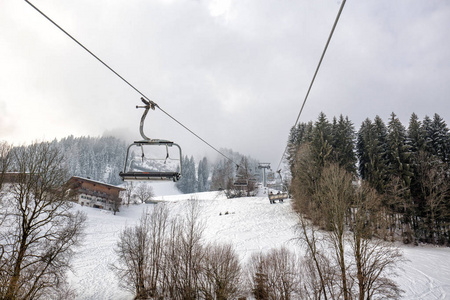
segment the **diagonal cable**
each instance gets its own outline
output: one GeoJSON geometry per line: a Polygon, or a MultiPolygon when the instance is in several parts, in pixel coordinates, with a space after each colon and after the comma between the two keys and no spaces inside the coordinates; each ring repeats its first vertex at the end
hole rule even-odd
{"type": "MultiPolygon", "coordinates": [[[[146,99],[150,101],[150,99],[133,85],[107,64],[103,61],[86,47],[55,22],[30,2],[27,0],[23,0],[31,6],[49,21],[64,33],[81,47],[96,59],[107,68],[138,93],[146,99]]],[[[156,105],[161,111],[192,134],[204,143],[222,156],[227,159],[233,163],[238,167],[240,165],[236,163],[230,158],[209,143],[194,132],[171,115],[164,110],[158,105],[156,105]]]]}
{"type": "MultiPolygon", "coordinates": [[[[317,67],[314,74],[311,82],[308,89],[300,110],[294,125],[294,129],[297,125],[309,95],[322,62],[330,42],[338,22],[346,1],[347,0],[343,0],[332,28],[323,51],[317,67]]],[[[276,170],[279,170],[282,162],[285,156],[287,151],[288,145],[286,145],[277,168],[276,170]]]]}

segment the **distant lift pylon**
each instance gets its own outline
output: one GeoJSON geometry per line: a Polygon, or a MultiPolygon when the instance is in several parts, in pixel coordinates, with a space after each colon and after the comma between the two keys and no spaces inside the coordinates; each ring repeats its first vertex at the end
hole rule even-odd
{"type": "Polygon", "coordinates": [[[179,145],[171,141],[159,139],[149,139],[144,133],[143,128],[145,119],[150,108],[154,111],[157,104],[152,101],[141,98],[145,106],[136,106],[136,108],[144,108],[145,110],[141,118],[140,125],[140,133],[143,140],[132,143],[127,149],[123,172],[119,172],[119,176],[125,181],[134,180],[148,181],[171,180],[175,182],[181,178],[182,166],[182,151],[179,145]],[[176,152],[175,157],[170,155],[171,152],[176,152]],[[135,150],[141,153],[139,156],[136,155],[135,150]]]}

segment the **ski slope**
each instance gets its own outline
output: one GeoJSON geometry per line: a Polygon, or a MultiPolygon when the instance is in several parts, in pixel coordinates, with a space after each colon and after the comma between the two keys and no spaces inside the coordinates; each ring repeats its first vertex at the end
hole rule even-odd
{"type": "MultiPolygon", "coordinates": [[[[282,203],[270,204],[266,196],[232,199],[228,199],[220,192],[212,192],[183,195],[178,192],[172,183],[161,182],[152,185],[156,195],[154,200],[165,202],[172,214],[183,214],[190,199],[196,199],[200,202],[202,220],[205,226],[204,237],[205,241],[232,242],[243,264],[254,251],[265,251],[275,247],[285,246],[296,251],[302,251],[296,240],[295,226],[297,218],[291,207],[289,199],[282,203]]],[[[119,233],[124,227],[136,224],[144,209],[151,209],[156,204],[144,204],[125,207],[115,216],[110,212],[76,205],[75,209],[83,210],[88,215],[84,245],[79,248],[73,260],[73,270],[69,275],[69,283],[77,293],[77,299],[133,299],[132,295],[118,287],[118,280],[110,269],[110,265],[115,262],[116,257],[114,249],[119,233]]],[[[450,299],[450,248],[426,246],[413,247],[401,246],[407,260],[401,267],[397,281],[405,292],[403,299],[450,299]]]]}

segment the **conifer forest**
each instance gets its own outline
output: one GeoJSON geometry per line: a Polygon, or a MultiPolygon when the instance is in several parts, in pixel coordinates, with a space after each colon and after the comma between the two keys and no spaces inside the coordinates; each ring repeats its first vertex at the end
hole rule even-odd
{"type": "MultiPolygon", "coordinates": [[[[323,177],[330,165],[337,166],[351,176],[353,185],[366,185],[376,193],[379,204],[370,211],[371,218],[366,219],[366,227],[373,226],[371,233],[388,240],[401,240],[405,243],[428,243],[444,245],[450,245],[450,168],[450,136],[448,127],[443,119],[436,113],[432,118],[427,116],[422,120],[413,112],[406,127],[402,124],[396,114],[392,113],[386,123],[379,117],[365,119],[357,131],[348,117],[340,116],[329,121],[322,112],[315,122],[301,123],[291,129],[288,141],[288,160],[292,175],[291,187],[297,207],[317,224],[327,228],[327,223],[318,217],[317,210],[325,208],[316,199],[320,199],[318,185],[324,193],[323,177]]],[[[358,201],[353,198],[350,202],[345,216],[347,225],[351,225],[354,219],[354,202],[358,201]]]]}

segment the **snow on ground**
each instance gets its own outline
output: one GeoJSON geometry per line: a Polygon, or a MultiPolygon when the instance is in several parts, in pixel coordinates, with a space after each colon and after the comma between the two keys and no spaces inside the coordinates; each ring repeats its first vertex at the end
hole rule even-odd
{"type": "Polygon", "coordinates": [[[429,245],[416,247],[410,246],[401,246],[404,256],[408,261],[402,265],[402,269],[396,281],[400,284],[401,288],[405,291],[404,299],[418,300],[421,299],[450,299],[450,248],[437,247],[429,245]]]}
{"type": "MultiPolygon", "coordinates": [[[[222,192],[212,192],[184,195],[179,193],[172,183],[161,183],[152,184],[155,194],[155,200],[165,202],[172,214],[183,214],[190,199],[198,199],[201,209],[201,215],[205,225],[204,240],[210,242],[232,242],[244,263],[254,251],[265,251],[283,245],[294,250],[299,247],[294,240],[295,235],[296,214],[292,211],[289,199],[282,203],[270,204],[266,196],[231,199],[226,199],[222,192]]],[[[73,261],[73,268],[74,272],[69,274],[69,282],[78,294],[77,299],[133,299],[132,295],[118,287],[118,280],[110,269],[110,265],[115,262],[116,256],[114,250],[119,233],[124,227],[135,225],[145,209],[152,209],[155,204],[143,204],[126,207],[122,207],[120,212],[115,216],[110,212],[87,207],[75,206],[87,214],[87,220],[86,235],[83,246],[79,250],[73,261]]],[[[450,299],[450,248],[443,248],[427,246],[419,247],[412,247],[402,246],[405,257],[408,261],[404,263],[397,279],[405,293],[403,299],[450,299]]]]}
{"type": "Polygon", "coordinates": [[[178,195],[182,193],[178,190],[173,182],[161,181],[159,182],[152,182],[151,186],[155,195],[159,196],[174,195],[178,195]]]}

